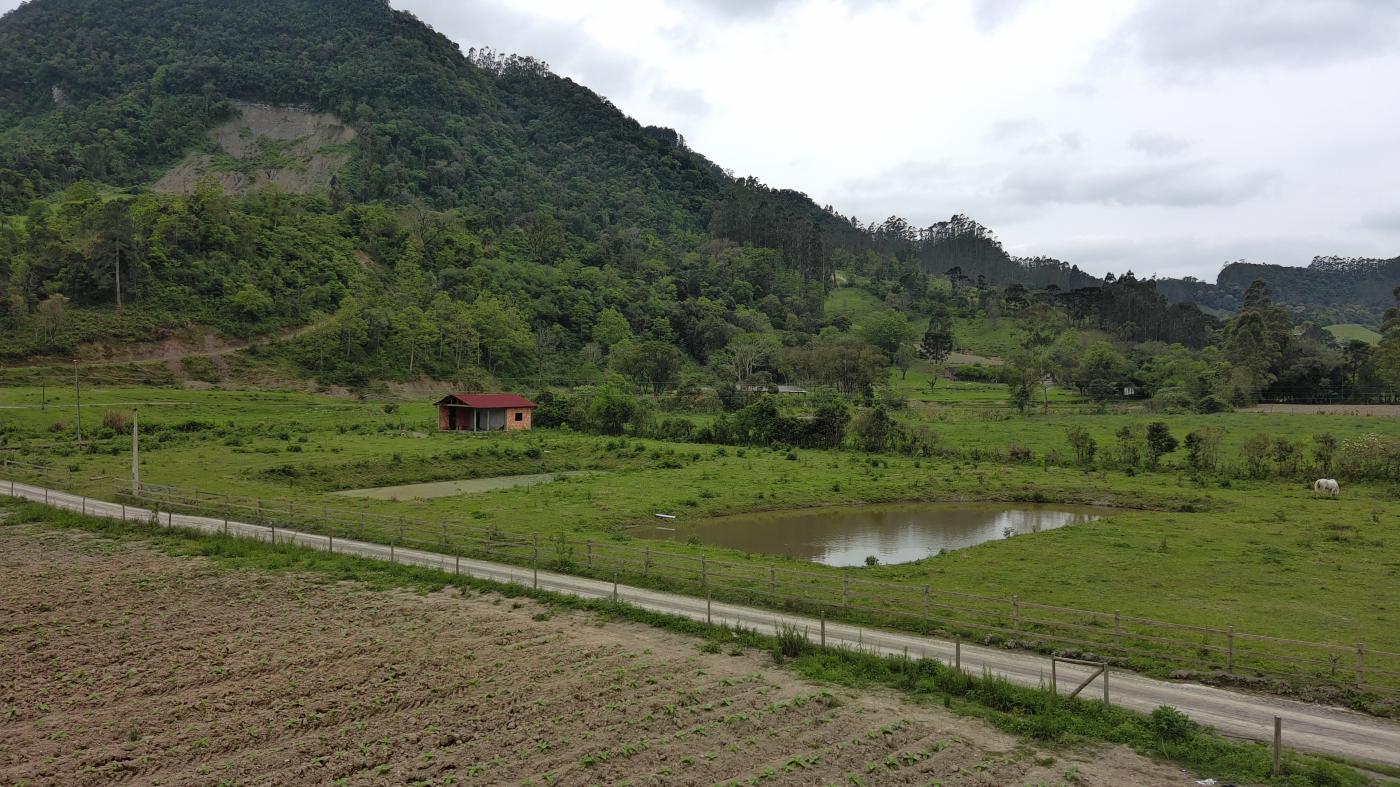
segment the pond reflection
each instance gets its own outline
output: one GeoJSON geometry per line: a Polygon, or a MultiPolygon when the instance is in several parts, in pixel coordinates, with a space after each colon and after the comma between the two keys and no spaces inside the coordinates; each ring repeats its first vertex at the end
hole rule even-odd
{"type": "Polygon", "coordinates": [[[694,534],[706,545],[738,549],[749,552],[788,556],[834,566],[864,565],[872,555],[882,564],[905,563],[988,541],[1024,535],[1087,522],[1112,514],[1112,509],[1064,505],[960,503],[881,505],[757,513],[715,518],[692,524],[677,524],[674,531],[657,529],[646,536],[684,541],[694,534]]]}

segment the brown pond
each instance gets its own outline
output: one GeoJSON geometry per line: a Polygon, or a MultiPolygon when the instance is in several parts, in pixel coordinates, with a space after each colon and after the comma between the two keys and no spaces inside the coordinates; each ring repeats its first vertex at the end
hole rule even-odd
{"type": "Polygon", "coordinates": [[[922,503],[795,510],[726,516],[685,523],[679,520],[660,523],[636,534],[657,538],[684,541],[694,534],[705,544],[757,553],[786,556],[836,566],[865,565],[872,555],[882,564],[904,563],[998,539],[1017,537],[1091,521],[1113,514],[1113,508],[1063,505],[971,503],[922,503]]]}

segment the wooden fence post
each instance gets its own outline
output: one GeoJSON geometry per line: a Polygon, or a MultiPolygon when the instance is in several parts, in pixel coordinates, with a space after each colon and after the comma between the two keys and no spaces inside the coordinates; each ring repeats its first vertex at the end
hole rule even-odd
{"type": "Polygon", "coordinates": [[[1281,775],[1281,749],[1282,727],[1282,718],[1275,715],[1274,720],[1273,753],[1272,775],[1276,777],[1281,775]]]}
{"type": "Polygon", "coordinates": [[[593,544],[590,538],[586,541],[587,555],[587,563],[589,570],[593,570],[593,544]]]}
{"type": "Polygon", "coordinates": [[[323,505],[323,510],[322,514],[323,522],[323,528],[326,530],[328,542],[328,552],[334,553],[333,530],[330,525],[328,511],[327,507],[323,505]]]}
{"type": "Polygon", "coordinates": [[[1051,672],[1050,685],[1052,696],[1058,696],[1057,687],[1057,660],[1053,655],[1051,658],[1051,672]]]}
{"type": "Polygon", "coordinates": [[[618,603],[619,596],[618,593],[618,581],[617,574],[615,571],[613,578],[612,599],[613,603],[618,603]]]}
{"type": "Polygon", "coordinates": [[[1227,674],[1233,674],[1234,670],[1234,627],[1232,624],[1227,626],[1227,674]]]}
{"type": "Polygon", "coordinates": [[[1106,706],[1110,704],[1109,671],[1109,664],[1105,661],[1102,668],[1103,692],[1103,700],[1106,706]]]}
{"type": "Polygon", "coordinates": [[[820,612],[820,645],[824,650],[826,646],[826,615],[824,607],[820,612]]]}
{"type": "Polygon", "coordinates": [[[708,589],[706,589],[706,621],[707,625],[712,625],[712,602],[711,595],[708,589]]]}
{"type": "Polygon", "coordinates": [[[955,644],[954,663],[955,669],[961,670],[961,641],[960,636],[955,636],[955,644]]]}

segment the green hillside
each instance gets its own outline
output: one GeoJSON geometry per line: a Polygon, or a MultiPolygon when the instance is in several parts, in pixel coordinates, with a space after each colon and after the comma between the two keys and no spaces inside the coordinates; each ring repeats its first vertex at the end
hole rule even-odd
{"type": "Polygon", "coordinates": [[[1361,341],[1373,346],[1378,344],[1382,338],[1380,334],[1372,329],[1362,325],[1352,323],[1348,324],[1338,324],[1326,326],[1325,329],[1340,343],[1345,343],[1351,341],[1361,341]]]}

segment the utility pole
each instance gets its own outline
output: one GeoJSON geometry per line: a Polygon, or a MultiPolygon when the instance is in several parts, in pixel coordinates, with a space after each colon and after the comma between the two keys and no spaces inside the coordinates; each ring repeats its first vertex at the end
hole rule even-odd
{"type": "Polygon", "coordinates": [[[132,481],[132,495],[139,498],[141,492],[139,450],[139,413],[138,409],[133,409],[132,430],[132,463],[131,467],[132,481]]]}
{"type": "Polygon", "coordinates": [[[81,418],[81,398],[79,368],[78,362],[75,358],[74,362],[74,378],[77,415],[76,417],[77,443],[81,449],[82,443],[81,418]]]}
{"type": "Polygon", "coordinates": [[[121,284],[121,264],[122,248],[119,242],[116,247],[115,264],[115,283],[116,305],[119,311],[123,309],[121,284]]]}

